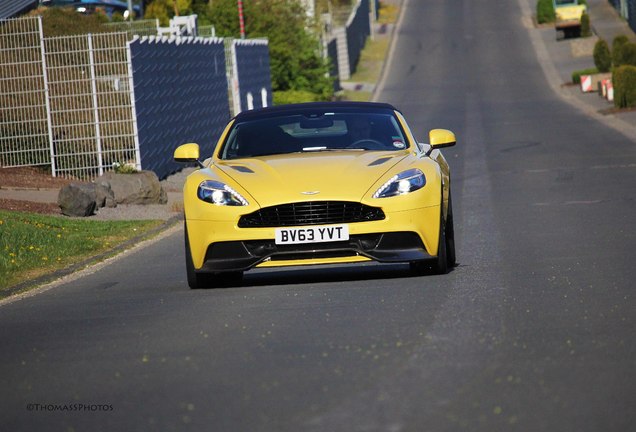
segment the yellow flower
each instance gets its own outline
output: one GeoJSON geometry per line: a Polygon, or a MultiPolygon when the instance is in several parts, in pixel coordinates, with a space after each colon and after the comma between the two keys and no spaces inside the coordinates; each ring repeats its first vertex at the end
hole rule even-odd
{"type": "Polygon", "coordinates": [[[48,261],[48,257],[47,256],[43,256],[42,259],[44,261],[48,261]]]}

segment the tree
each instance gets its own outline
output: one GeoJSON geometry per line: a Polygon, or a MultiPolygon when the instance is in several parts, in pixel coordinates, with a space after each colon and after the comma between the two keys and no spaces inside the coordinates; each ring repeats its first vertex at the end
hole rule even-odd
{"type": "MultiPolygon", "coordinates": [[[[310,91],[324,100],[329,99],[333,93],[332,81],[328,76],[328,63],[321,55],[318,35],[312,29],[317,28],[313,20],[309,20],[301,4],[295,0],[245,0],[243,4],[246,37],[251,38],[267,37],[269,44],[272,87],[274,91],[295,91],[299,90],[310,91]]],[[[217,35],[221,37],[240,37],[237,0],[213,0],[209,8],[209,19],[215,27],[217,35]]]]}
{"type": "Polygon", "coordinates": [[[192,4],[192,0],[154,0],[147,5],[145,12],[145,18],[155,18],[160,20],[161,25],[167,26],[170,19],[175,16],[188,15],[192,12],[191,8],[192,4]]]}
{"type": "Polygon", "coordinates": [[[198,18],[199,25],[208,25],[212,24],[209,19],[209,15],[211,2],[210,0],[192,0],[192,6],[191,4],[192,13],[196,14],[198,18]]]}

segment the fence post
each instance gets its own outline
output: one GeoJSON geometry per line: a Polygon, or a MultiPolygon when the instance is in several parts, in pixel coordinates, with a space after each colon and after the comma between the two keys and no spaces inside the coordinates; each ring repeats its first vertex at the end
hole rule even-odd
{"type": "Polygon", "coordinates": [[[231,38],[226,38],[225,41],[226,67],[226,74],[228,82],[229,92],[230,99],[232,103],[230,104],[231,116],[237,115],[241,110],[241,101],[238,74],[238,69],[236,53],[236,40],[231,38]]]}
{"type": "Polygon", "coordinates": [[[96,149],[98,160],[98,170],[100,177],[103,173],[103,163],[101,139],[100,129],[99,114],[98,99],[97,94],[96,79],[94,55],[93,42],[91,33],[87,34],[88,41],[89,59],[91,87],[93,103],[95,126],[96,149]]]}
{"type": "Polygon", "coordinates": [[[368,0],[370,9],[369,12],[370,36],[369,34],[370,40],[375,40],[374,22],[376,21],[377,12],[376,9],[376,1],[374,0],[368,0]]]}
{"type": "Polygon", "coordinates": [[[346,27],[339,27],[334,29],[333,33],[336,39],[338,71],[339,79],[342,81],[350,79],[351,75],[350,56],[348,45],[346,27]]]}
{"type": "Polygon", "coordinates": [[[41,63],[43,76],[44,92],[45,105],[46,109],[47,128],[49,140],[51,163],[51,169],[52,177],[56,177],[56,154],[55,143],[53,139],[52,118],[51,114],[50,97],[47,70],[46,55],[42,22],[42,17],[38,16],[39,39],[41,55],[41,63]]]}
{"type": "Polygon", "coordinates": [[[139,171],[142,169],[141,164],[140,149],[138,128],[136,107],[135,102],[134,79],[132,61],[131,43],[138,39],[136,35],[133,41],[128,41],[126,45],[128,76],[128,84],[130,100],[133,132],[133,136],[135,147],[135,159],[136,167],[139,171]]]}

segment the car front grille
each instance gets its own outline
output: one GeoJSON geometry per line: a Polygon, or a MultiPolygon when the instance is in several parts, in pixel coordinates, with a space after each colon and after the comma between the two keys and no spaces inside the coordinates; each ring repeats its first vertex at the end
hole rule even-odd
{"type": "Polygon", "coordinates": [[[314,201],[285,204],[264,208],[240,218],[238,226],[242,228],[272,227],[291,226],[318,225],[361,222],[382,220],[386,217],[381,209],[355,202],[333,201],[314,201]]]}

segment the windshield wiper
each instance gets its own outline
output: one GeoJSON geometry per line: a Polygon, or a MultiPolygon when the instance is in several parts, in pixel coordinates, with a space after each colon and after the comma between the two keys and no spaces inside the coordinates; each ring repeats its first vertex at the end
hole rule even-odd
{"type": "Polygon", "coordinates": [[[329,148],[325,146],[317,146],[315,147],[305,147],[301,150],[304,152],[311,152],[332,151],[364,151],[369,149],[361,148],[329,148]]]}

